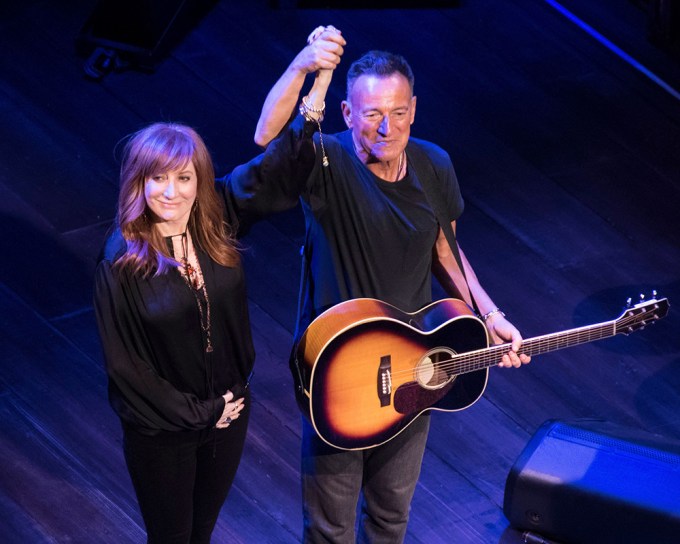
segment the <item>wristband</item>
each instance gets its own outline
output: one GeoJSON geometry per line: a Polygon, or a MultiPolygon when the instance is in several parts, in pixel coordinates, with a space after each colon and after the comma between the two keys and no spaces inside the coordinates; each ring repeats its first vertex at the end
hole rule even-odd
{"type": "Polygon", "coordinates": [[[505,318],[505,314],[497,307],[496,307],[481,317],[484,322],[487,322],[488,319],[497,314],[499,314],[505,318]]]}

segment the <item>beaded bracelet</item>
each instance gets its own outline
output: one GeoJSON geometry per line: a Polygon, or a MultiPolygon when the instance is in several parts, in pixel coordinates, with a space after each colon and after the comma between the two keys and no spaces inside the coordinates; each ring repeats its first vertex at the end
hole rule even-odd
{"type": "Polygon", "coordinates": [[[317,113],[322,121],[323,115],[325,111],[325,101],[322,101],[322,104],[320,108],[315,108],[307,102],[307,97],[303,97],[301,101],[303,108],[309,112],[317,113]]]}
{"type": "Polygon", "coordinates": [[[497,307],[496,307],[481,317],[484,322],[485,322],[494,315],[499,314],[505,318],[505,314],[497,307]]]}
{"type": "Polygon", "coordinates": [[[306,97],[302,97],[299,108],[300,114],[304,117],[307,122],[316,122],[319,132],[319,138],[322,154],[322,163],[324,167],[329,167],[329,161],[325,151],[323,140],[323,136],[321,128],[321,122],[324,118],[325,106],[325,101],[323,101],[321,107],[318,109],[311,106],[307,103],[306,97]],[[315,119],[308,114],[311,112],[317,114],[317,118],[315,119]]]}

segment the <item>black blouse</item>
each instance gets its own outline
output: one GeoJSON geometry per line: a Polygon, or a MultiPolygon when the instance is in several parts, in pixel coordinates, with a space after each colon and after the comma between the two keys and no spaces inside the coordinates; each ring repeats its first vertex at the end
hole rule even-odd
{"type": "Polygon", "coordinates": [[[214,425],[224,407],[222,396],[228,389],[244,384],[253,366],[254,352],[250,331],[244,274],[241,267],[227,268],[213,262],[202,250],[197,252],[210,302],[213,352],[205,352],[205,339],[195,295],[176,268],[160,276],[144,278],[112,264],[125,248],[123,237],[116,231],[109,240],[106,254],[97,267],[95,279],[95,307],[109,378],[109,395],[112,406],[125,423],[147,430],[195,430],[214,425]]]}
{"type": "MultiPolygon", "coordinates": [[[[125,250],[126,243],[117,229],[107,241],[95,273],[94,304],[109,382],[109,396],[111,404],[123,422],[143,432],[197,430],[213,426],[224,408],[222,396],[229,389],[238,389],[244,386],[253,366],[255,356],[250,329],[244,273],[240,265],[233,268],[224,267],[211,260],[200,248],[196,248],[210,303],[212,353],[205,353],[205,339],[195,295],[175,268],[163,275],[145,277],[112,265],[125,250]]],[[[313,162],[294,160],[301,153],[313,154],[309,133],[305,139],[292,133],[304,129],[300,123],[293,123],[270,145],[265,153],[236,168],[231,175],[217,182],[216,189],[224,201],[226,221],[242,234],[265,213],[294,206],[313,162]],[[306,171],[298,171],[299,164],[305,165],[306,171]]]]}

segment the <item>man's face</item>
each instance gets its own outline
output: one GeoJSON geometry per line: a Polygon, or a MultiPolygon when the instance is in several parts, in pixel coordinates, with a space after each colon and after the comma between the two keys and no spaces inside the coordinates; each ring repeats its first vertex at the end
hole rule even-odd
{"type": "Polygon", "coordinates": [[[410,127],[414,120],[416,105],[416,97],[412,95],[408,81],[401,73],[395,73],[385,77],[370,75],[360,76],[354,83],[347,101],[343,101],[342,106],[343,115],[347,126],[351,129],[356,152],[364,163],[393,161],[398,159],[405,148],[410,134],[410,127]]]}

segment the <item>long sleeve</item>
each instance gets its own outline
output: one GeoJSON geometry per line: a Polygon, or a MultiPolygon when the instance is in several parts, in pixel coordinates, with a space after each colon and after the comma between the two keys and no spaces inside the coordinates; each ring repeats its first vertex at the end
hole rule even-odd
{"type": "Polygon", "coordinates": [[[145,302],[137,296],[134,278],[111,268],[110,261],[104,260],[99,263],[95,276],[94,305],[109,381],[109,392],[111,404],[123,421],[141,428],[172,431],[201,429],[213,424],[224,409],[224,400],[220,397],[202,400],[195,394],[180,391],[165,378],[161,377],[152,363],[153,356],[145,329],[140,323],[141,317],[137,306],[145,302]],[[122,289],[122,282],[127,283],[127,289],[122,289]]]}
{"type": "Polygon", "coordinates": [[[314,123],[305,122],[301,115],[297,115],[275,140],[270,143],[265,151],[247,163],[239,166],[228,176],[217,180],[217,189],[226,203],[228,210],[233,210],[237,217],[240,225],[239,232],[244,233],[252,223],[269,214],[287,210],[296,205],[314,167],[316,156],[312,138],[315,127],[314,123]]]}

